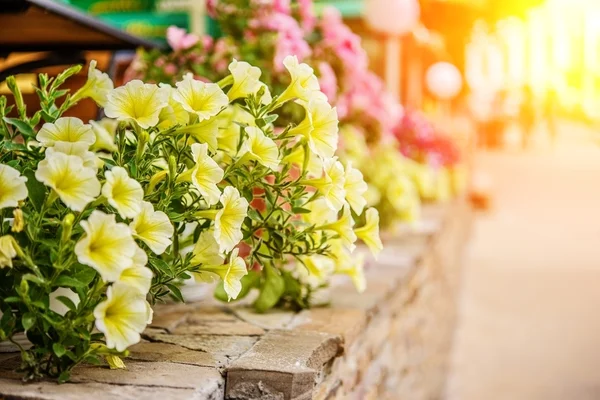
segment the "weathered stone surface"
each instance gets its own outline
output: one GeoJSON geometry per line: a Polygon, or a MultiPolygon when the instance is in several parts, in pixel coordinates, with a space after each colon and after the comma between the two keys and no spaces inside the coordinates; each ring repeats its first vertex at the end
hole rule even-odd
{"type": "Polygon", "coordinates": [[[259,314],[249,307],[234,307],[231,311],[239,318],[253,325],[261,328],[265,330],[280,329],[285,329],[292,321],[295,314],[289,311],[275,310],[271,310],[265,313],[259,314]]]}
{"type": "Polygon", "coordinates": [[[285,400],[311,398],[312,391],[319,377],[319,372],[327,364],[331,362],[340,350],[340,339],[336,336],[324,333],[302,331],[283,331],[275,330],[269,332],[258,341],[255,346],[227,368],[227,381],[226,398],[239,400],[252,399],[280,399],[285,400]]]}
{"type": "Polygon", "coordinates": [[[202,366],[211,367],[216,367],[220,366],[220,362],[213,354],[203,351],[191,350],[187,348],[172,344],[167,343],[149,342],[145,341],[129,348],[130,352],[129,359],[138,361],[169,362],[202,366]]]}
{"type": "Polygon", "coordinates": [[[19,380],[12,380],[0,378],[0,398],[10,400],[8,399],[63,400],[80,400],[85,398],[97,400],[112,400],[116,399],[129,400],[145,399],[150,400],[215,400],[219,398],[212,395],[208,396],[203,390],[176,388],[162,388],[125,385],[116,385],[97,383],[70,383],[59,385],[53,382],[39,382],[24,384],[19,380]]]}
{"type": "Polygon", "coordinates": [[[256,343],[259,337],[241,336],[226,336],[204,335],[174,335],[163,333],[156,333],[158,334],[147,335],[151,341],[174,344],[191,350],[202,351],[208,353],[214,357],[219,366],[225,366],[232,360],[234,360],[247,351],[256,343]]]}
{"type": "Polygon", "coordinates": [[[265,333],[263,329],[242,320],[228,309],[214,307],[206,309],[200,308],[188,314],[185,321],[171,332],[178,335],[222,335],[245,336],[259,336],[265,333]]]}

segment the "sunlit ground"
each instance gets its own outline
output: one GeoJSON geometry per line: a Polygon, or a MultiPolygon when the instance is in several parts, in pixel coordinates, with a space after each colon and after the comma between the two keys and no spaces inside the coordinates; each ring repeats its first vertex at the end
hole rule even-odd
{"type": "Polygon", "coordinates": [[[537,136],[532,149],[525,152],[510,143],[507,151],[480,154],[477,158],[477,168],[490,174],[493,184],[493,210],[478,217],[466,268],[452,371],[447,392],[447,400],[591,400],[600,398],[600,267],[600,149],[597,139],[600,133],[574,124],[562,123],[557,147],[553,150],[542,129],[537,136]]]}

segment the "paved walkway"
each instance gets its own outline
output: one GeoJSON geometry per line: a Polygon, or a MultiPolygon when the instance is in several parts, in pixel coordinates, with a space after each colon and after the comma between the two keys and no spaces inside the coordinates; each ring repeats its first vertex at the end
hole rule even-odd
{"type": "Polygon", "coordinates": [[[477,164],[491,175],[493,181],[494,207],[492,211],[478,217],[464,278],[459,327],[456,337],[452,370],[447,389],[446,400],[600,400],[600,144],[592,138],[593,132],[566,125],[562,130],[557,150],[553,152],[543,143],[530,153],[511,152],[479,155],[477,164]]]}

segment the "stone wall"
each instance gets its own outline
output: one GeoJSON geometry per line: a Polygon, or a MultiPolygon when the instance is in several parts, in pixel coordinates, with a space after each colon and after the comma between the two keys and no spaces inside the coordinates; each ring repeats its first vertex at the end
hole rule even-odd
{"type": "Polygon", "coordinates": [[[105,366],[83,366],[76,368],[71,383],[60,385],[51,382],[21,383],[18,374],[12,372],[19,362],[16,354],[0,354],[0,399],[79,399],[87,397],[95,399],[165,399],[295,400],[306,399],[437,399],[442,391],[455,318],[455,307],[460,268],[460,256],[470,227],[470,211],[462,201],[446,205],[427,207],[421,229],[408,231],[388,241],[379,261],[367,270],[368,290],[360,296],[347,281],[331,288],[331,306],[294,313],[278,311],[260,315],[243,306],[225,306],[212,301],[164,306],[156,310],[154,322],[144,335],[144,342],[132,347],[126,370],[112,371],[105,366]]]}

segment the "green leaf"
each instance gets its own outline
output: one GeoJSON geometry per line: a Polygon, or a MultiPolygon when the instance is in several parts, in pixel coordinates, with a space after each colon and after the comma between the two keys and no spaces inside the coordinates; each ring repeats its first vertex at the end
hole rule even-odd
{"type": "Polygon", "coordinates": [[[58,382],[61,383],[65,383],[70,380],[70,375],[71,375],[70,371],[64,371],[59,375],[58,380],[58,382]]]}
{"type": "Polygon", "coordinates": [[[291,210],[296,214],[308,214],[312,211],[310,210],[305,208],[299,207],[295,207],[291,210]]]}
{"type": "Polygon", "coordinates": [[[57,357],[62,357],[66,352],[66,350],[64,346],[60,343],[54,343],[52,346],[52,348],[54,352],[57,357]]]}
{"type": "Polygon", "coordinates": [[[63,296],[57,296],[56,299],[62,303],[71,310],[73,311],[77,309],[77,307],[72,300],[67,297],[63,296]]]}
{"type": "Polygon", "coordinates": [[[11,125],[17,128],[18,131],[23,135],[27,137],[32,138],[36,136],[36,133],[31,126],[27,123],[19,119],[15,118],[4,117],[3,119],[6,123],[11,125]]]}
{"type": "Polygon", "coordinates": [[[150,262],[151,266],[155,267],[158,271],[165,272],[163,273],[169,274],[171,273],[171,269],[169,265],[165,261],[161,259],[154,258],[150,260],[150,262]]]}
{"type": "MultiPolygon", "coordinates": [[[[235,300],[240,300],[246,297],[252,289],[258,286],[260,279],[260,273],[253,271],[249,271],[241,280],[242,288],[238,296],[235,300]]],[[[228,296],[224,289],[223,281],[220,281],[216,288],[215,287],[214,297],[220,301],[224,302],[228,302],[228,296]]]]}
{"type": "Polygon", "coordinates": [[[66,275],[62,275],[54,282],[56,286],[66,287],[79,288],[87,287],[87,284],[73,277],[66,275]]]}
{"type": "Polygon", "coordinates": [[[80,270],[72,275],[72,277],[87,286],[90,284],[96,275],[96,271],[93,269],[89,267],[85,266],[83,266],[80,270]]]}
{"type": "Polygon", "coordinates": [[[30,329],[31,327],[35,325],[36,320],[36,316],[32,313],[28,312],[23,315],[22,318],[21,322],[24,330],[26,331],[30,329]]]}
{"type": "Polygon", "coordinates": [[[3,148],[7,150],[8,151],[26,151],[28,150],[26,146],[25,145],[21,143],[17,143],[10,141],[4,141],[3,144],[3,148]]]}
{"type": "Polygon", "coordinates": [[[35,174],[33,170],[27,169],[23,173],[27,178],[26,184],[28,191],[28,199],[38,211],[41,210],[42,206],[44,203],[46,195],[46,187],[40,182],[35,178],[35,174]]]}
{"type": "Polygon", "coordinates": [[[170,291],[172,296],[179,301],[183,303],[184,301],[182,294],[180,290],[176,285],[172,284],[166,284],[170,291]]]}
{"type": "Polygon", "coordinates": [[[285,281],[274,267],[267,265],[264,267],[265,278],[261,287],[259,296],[253,304],[257,312],[261,313],[265,312],[275,306],[285,291],[285,281]]]}

